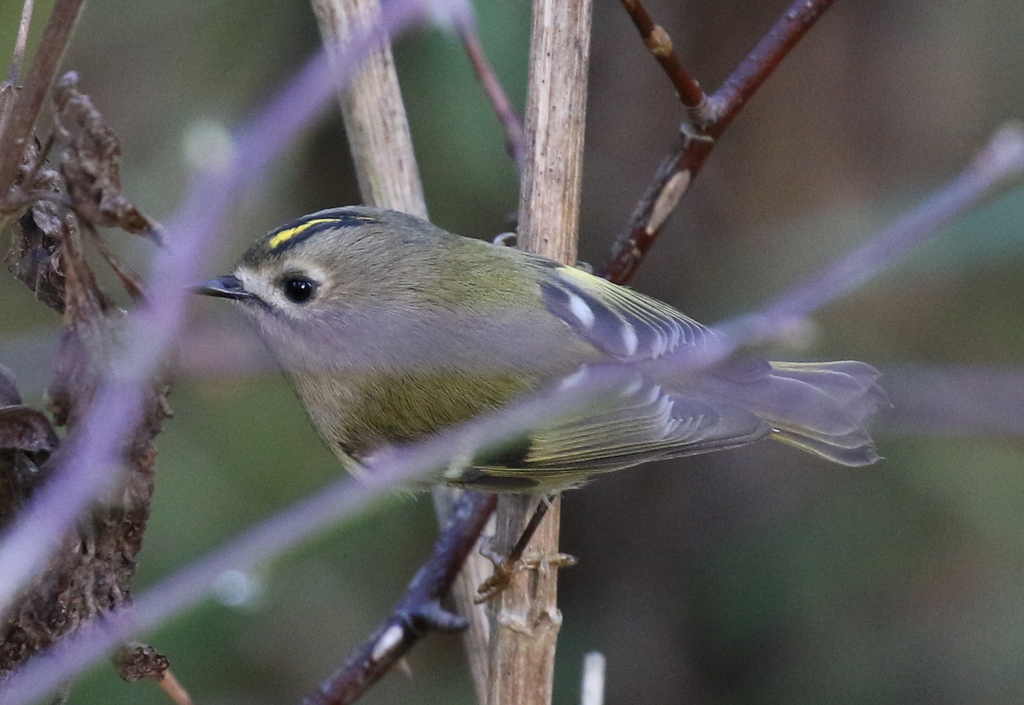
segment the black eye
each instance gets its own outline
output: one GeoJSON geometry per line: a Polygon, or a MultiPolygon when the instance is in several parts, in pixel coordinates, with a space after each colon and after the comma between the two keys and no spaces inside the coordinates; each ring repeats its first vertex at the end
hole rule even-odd
{"type": "Polygon", "coordinates": [[[304,276],[289,276],[282,281],[282,288],[285,295],[291,302],[299,304],[305,303],[312,299],[318,286],[316,282],[304,276]]]}

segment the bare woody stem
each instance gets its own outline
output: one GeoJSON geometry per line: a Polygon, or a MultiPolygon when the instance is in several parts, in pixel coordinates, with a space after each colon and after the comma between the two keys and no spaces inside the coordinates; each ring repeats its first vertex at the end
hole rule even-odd
{"type": "MultiPolygon", "coordinates": [[[[385,41],[365,59],[346,89],[339,92],[343,116],[362,197],[367,204],[401,211],[427,218],[427,210],[390,43],[385,41]]],[[[376,22],[380,14],[379,0],[312,0],[312,6],[317,17],[324,43],[332,55],[359,22],[376,22]]]]}
{"type": "MultiPolygon", "coordinates": [[[[525,129],[525,157],[521,174],[519,221],[519,243],[522,248],[568,264],[576,260],[592,6],[590,0],[534,0],[525,129]]],[[[542,562],[537,571],[519,571],[513,575],[510,586],[490,602],[491,632],[490,666],[491,684],[487,705],[549,705],[552,695],[554,659],[561,615],[557,607],[557,569],[545,560],[558,555],[560,500],[557,496],[529,546],[542,562]]],[[[527,496],[506,495],[498,498],[494,547],[499,553],[508,554],[519,539],[538,499],[527,496]]]]}
{"type": "MultiPolygon", "coordinates": [[[[598,272],[615,283],[625,283],[632,277],[648,250],[652,247],[665,223],[706,161],[717,141],[762,84],[777,68],[792,49],[836,0],[795,0],[715,93],[708,97],[708,120],[682,124],[680,145],[659,165],[646,192],[638,202],[626,225],[617,237],[609,257],[598,272]]],[[[622,0],[627,6],[639,4],[638,0],[622,0]]],[[[653,21],[647,16],[647,24],[654,28],[653,21]]]]}
{"type": "MultiPolygon", "coordinates": [[[[526,146],[521,142],[519,121],[485,58],[471,21],[463,17],[455,23],[470,59],[506,131],[508,149],[523,170],[520,239],[526,248],[563,261],[574,262],[578,211],[590,7],[560,5],[573,17],[553,19],[547,0],[536,0],[526,146]],[[573,58],[555,57],[547,41],[579,53],[573,58]],[[539,99],[535,79],[549,93],[539,99]],[[568,26],[578,33],[573,37],[563,36],[568,26]],[[554,106],[551,111],[538,111],[538,104],[554,106]],[[559,102],[572,107],[559,112],[559,102]]],[[[715,95],[708,99],[682,66],[665,31],[654,24],[637,0],[623,0],[647,45],[669,75],[698,130],[685,130],[682,146],[663,165],[643,202],[643,233],[651,243],[711,151],[713,141],[830,2],[811,3],[818,13],[789,15],[794,24],[777,23],[715,95]]],[[[410,140],[398,139],[408,132],[389,50],[374,56],[342,101],[364,197],[370,203],[426,215],[410,140]],[[390,120],[396,105],[399,111],[397,125],[380,130],[381,113],[390,120]]],[[[554,567],[528,579],[529,585],[509,590],[498,599],[492,620],[490,666],[474,673],[479,694],[482,680],[491,682],[488,703],[518,702],[550,703],[552,667],[560,618],[555,601],[554,567]],[[529,633],[502,628],[521,618],[535,629],[529,633]]],[[[325,685],[311,704],[350,702],[348,698],[323,699],[330,693],[344,693],[361,681],[360,693],[393,664],[393,660],[355,657],[325,685]]],[[[357,12],[366,12],[370,0],[313,0],[326,42],[335,40],[357,12]]],[[[533,509],[528,499],[502,498],[496,547],[516,542],[533,509]]],[[[557,523],[559,502],[556,498],[550,518],[531,546],[541,556],[557,556],[557,523]]],[[[378,649],[386,634],[400,634],[401,654],[413,643],[406,632],[394,632],[401,617],[397,611],[363,649],[378,649]]],[[[449,526],[446,531],[465,540],[480,531],[465,524],[449,526]]],[[[645,251],[632,247],[635,260],[625,277],[632,274],[645,251]]],[[[481,510],[488,502],[480,496],[463,500],[481,510]]],[[[443,559],[444,542],[439,542],[431,561],[443,559]]],[[[459,565],[464,556],[448,554],[449,565],[459,565]]],[[[420,627],[439,628],[426,619],[420,627]]]]}
{"type": "MultiPolygon", "coordinates": [[[[547,394],[500,411],[490,419],[476,420],[472,434],[449,430],[439,438],[425,439],[371,466],[372,474],[380,480],[372,487],[342,481],[255,528],[136,597],[131,612],[114,613],[109,620],[86,627],[72,643],[66,643],[59,660],[34,660],[4,683],[4,702],[20,705],[33,704],[104,657],[136,633],[150,631],[207,597],[226,570],[250,571],[283,552],[339,523],[404,481],[423,476],[433,468],[463,459],[466,446],[511,438],[510,433],[532,429],[538,416],[553,419],[583,407],[567,406],[564,394],[547,394]]],[[[929,198],[867,241],[853,256],[844,258],[827,276],[828,288],[814,302],[802,287],[755,314],[757,318],[778,314],[778,304],[799,303],[799,308],[782,313],[789,320],[829,301],[833,294],[866,282],[882,264],[892,263],[935,233],[935,229],[1011,184],[1019,185],[1024,177],[1024,137],[1018,127],[1000,131],[973,164],[929,198]],[[851,265],[859,261],[868,268],[857,272],[851,265]],[[847,277],[845,282],[836,282],[837,276],[847,277]]],[[[616,379],[596,374],[590,376],[589,384],[616,379]]],[[[742,325],[741,336],[759,332],[742,325]]],[[[749,338],[739,338],[735,344],[748,344],[749,338]]]]}

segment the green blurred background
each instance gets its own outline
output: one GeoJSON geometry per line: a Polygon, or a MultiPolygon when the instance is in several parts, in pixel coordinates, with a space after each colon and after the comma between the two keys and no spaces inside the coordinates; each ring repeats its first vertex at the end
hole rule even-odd
{"type": "MultiPolygon", "coordinates": [[[[565,497],[563,545],[581,564],[561,574],[563,625],[557,668],[557,703],[576,703],[582,655],[596,649],[608,656],[608,703],[1016,703],[1024,701],[1024,450],[1012,434],[909,434],[895,411],[876,434],[886,461],[867,469],[838,469],[776,443],[650,466],[608,477],[565,497]]],[[[1017,0],[845,0],[823,19],[728,132],[634,284],[709,323],[743,312],[811,275],[961,168],[1004,120],[1024,117],[1024,4],[1017,0]]],[[[294,0],[178,2],[94,0],[87,7],[65,61],[123,140],[125,189],[146,213],[166,220],[182,196],[197,143],[248,120],[319,45],[309,6],[294,0]]],[[[250,576],[226,576],[223,594],[145,638],[170,656],[177,676],[204,705],[291,703],[327,674],[391,607],[432,544],[436,531],[428,497],[401,496],[250,576]]],[[[197,300],[194,338],[185,347],[172,398],[176,414],[161,437],[157,489],[137,582],[139,591],[336,477],[338,464],[315,436],[286,383],[273,371],[247,375],[241,349],[260,361],[258,343],[224,305],[197,300]]],[[[1017,190],[974,212],[849,299],[823,310],[805,349],[765,351],[790,358],[854,358],[875,363],[899,385],[901,372],[935,364],[1004,369],[1023,365],[1024,192],[1017,190]]],[[[455,40],[432,30],[401,42],[397,59],[433,220],[453,231],[486,237],[507,229],[517,205],[516,173],[503,151],[501,132],[455,40]]],[[[672,90],[615,1],[597,0],[583,197],[581,257],[598,264],[662,156],[672,147],[681,112],[672,90]]],[[[221,274],[252,238],[302,213],[359,200],[336,110],[294,144],[231,218],[221,252],[204,274],[221,274]]],[[[649,0],[648,10],[670,32],[684,63],[709,89],[717,86],[787,4],[781,0],[649,0]]],[[[42,396],[58,320],[11,277],[0,277],[0,361],[14,369],[32,401],[42,396]]],[[[469,703],[473,696],[457,636],[431,636],[409,658],[412,677],[392,673],[364,703],[469,703]]],[[[477,3],[483,43],[517,106],[523,103],[530,6],[521,1],[477,3]]],[[[165,703],[154,684],[125,684],[103,665],[75,685],[72,703],[165,703]]],[[[20,2],[0,3],[0,56],[10,55],[20,2]]],[[[142,269],[151,253],[146,244],[114,232],[111,241],[142,269]]],[[[955,412],[968,402],[954,390],[933,402],[955,412]]],[[[1024,386],[1011,374],[1001,391],[1024,400],[1024,386]]],[[[38,0],[37,16],[44,17],[53,3],[38,0]]]]}

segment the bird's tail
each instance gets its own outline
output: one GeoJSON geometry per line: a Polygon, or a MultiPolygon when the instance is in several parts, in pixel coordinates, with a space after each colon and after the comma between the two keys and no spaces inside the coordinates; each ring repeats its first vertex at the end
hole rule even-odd
{"type": "Polygon", "coordinates": [[[880,405],[888,405],[887,395],[877,383],[880,373],[869,364],[853,361],[817,363],[772,362],[752,365],[729,363],[706,378],[701,385],[709,395],[728,398],[741,404],[768,422],[774,430],[771,437],[845,466],[862,466],[872,464],[880,458],[867,428],[867,422],[880,405]]]}

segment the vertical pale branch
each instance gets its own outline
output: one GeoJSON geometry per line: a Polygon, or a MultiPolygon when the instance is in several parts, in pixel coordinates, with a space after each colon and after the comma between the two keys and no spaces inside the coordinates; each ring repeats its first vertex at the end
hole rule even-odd
{"type": "MultiPolygon", "coordinates": [[[[338,92],[361,193],[367,204],[398,210],[427,218],[427,210],[390,44],[385,42],[365,59],[347,89],[338,92]]],[[[360,21],[376,21],[380,12],[378,0],[311,0],[326,47],[338,47],[338,40],[351,35],[352,27],[360,21]]]]}
{"type": "Polygon", "coordinates": [[[587,79],[592,4],[586,0],[534,0],[527,101],[525,120],[526,158],[521,179],[518,239],[521,248],[567,263],[575,263],[577,254],[577,237],[582,168],[587,79]]]}
{"type": "MultiPolygon", "coordinates": [[[[519,219],[519,244],[525,249],[571,264],[576,258],[592,3],[588,0],[534,0],[525,131],[525,158],[522,171],[519,219]]],[[[557,607],[557,569],[544,560],[558,555],[560,497],[556,499],[527,550],[541,559],[540,569],[515,573],[510,587],[491,602],[491,687],[488,705],[545,705],[551,701],[554,659],[561,615],[557,607]]],[[[508,495],[499,498],[495,548],[506,555],[518,539],[537,503],[535,497],[508,495]]]]}
{"type": "MultiPolygon", "coordinates": [[[[362,197],[366,203],[427,217],[427,209],[390,44],[386,42],[366,58],[346,90],[338,91],[344,120],[362,197]]],[[[489,641],[489,626],[484,608],[473,603],[477,588],[491,573],[491,564],[474,549],[468,556],[452,590],[458,611],[469,623],[464,639],[468,662],[479,701],[483,702],[488,681],[487,645],[489,641]]],[[[339,40],[351,35],[353,24],[379,16],[379,0],[311,0],[326,47],[337,47],[339,40]]],[[[440,525],[444,526],[458,491],[441,487],[434,491],[435,507],[440,525]]]]}

